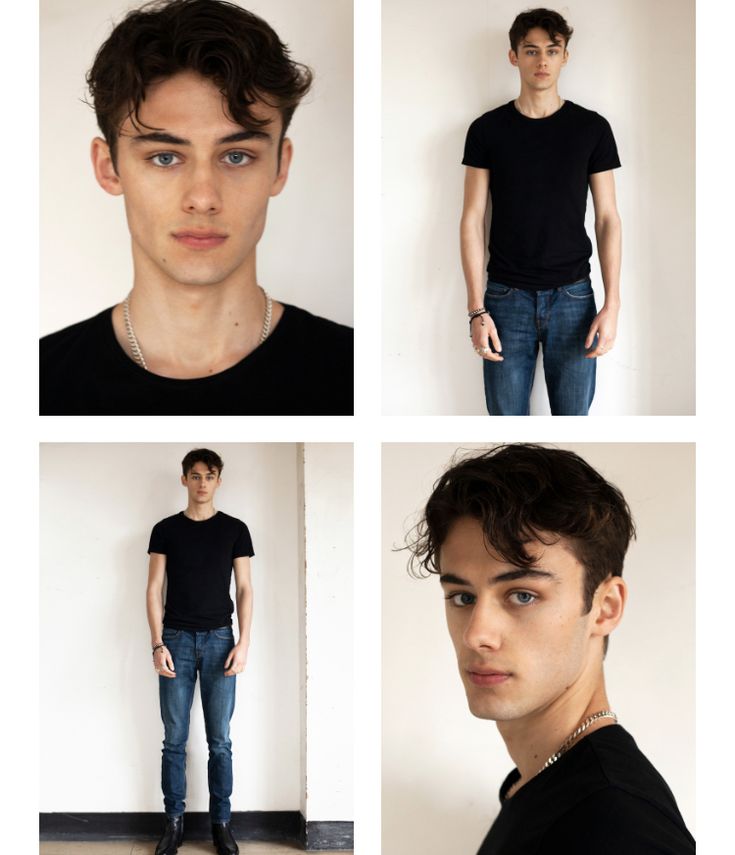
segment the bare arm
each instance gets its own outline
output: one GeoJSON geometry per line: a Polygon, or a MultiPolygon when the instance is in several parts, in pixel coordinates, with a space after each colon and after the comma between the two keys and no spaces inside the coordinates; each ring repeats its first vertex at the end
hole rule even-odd
{"type": "Polygon", "coordinates": [[[239,634],[239,640],[229,655],[225,663],[225,676],[231,676],[244,670],[250,641],[250,631],[252,622],[253,600],[253,593],[251,580],[250,557],[242,556],[233,560],[236,589],[236,609],[238,618],[239,634]]]}
{"type": "MultiPolygon", "coordinates": [[[[163,598],[163,587],[165,579],[166,555],[157,553],[151,553],[149,563],[149,574],[146,595],[147,616],[151,635],[151,647],[162,642],[163,618],[164,609],[163,598]]],[[[163,676],[175,678],[173,658],[166,647],[160,647],[153,656],[154,667],[163,676]]]]}
{"type": "Polygon", "coordinates": [[[605,293],[605,302],[590,328],[585,344],[586,349],[592,346],[595,334],[599,336],[597,346],[587,356],[591,359],[607,352],[614,346],[617,330],[617,322],[620,304],[621,237],[622,231],[620,218],[617,210],[613,170],[603,172],[592,174],[589,179],[593,200],[595,215],[595,232],[599,258],[605,293]]]}
{"type": "MultiPolygon", "coordinates": [[[[467,291],[467,304],[469,312],[484,307],[484,288],[485,216],[487,207],[490,176],[489,170],[467,166],[465,170],[464,199],[460,230],[460,242],[462,265],[467,291]]],[[[472,342],[475,349],[488,348],[488,338],[497,352],[501,350],[501,344],[494,324],[490,315],[481,315],[471,323],[472,342]]],[[[503,358],[488,349],[482,356],[493,361],[499,361],[503,358]]]]}

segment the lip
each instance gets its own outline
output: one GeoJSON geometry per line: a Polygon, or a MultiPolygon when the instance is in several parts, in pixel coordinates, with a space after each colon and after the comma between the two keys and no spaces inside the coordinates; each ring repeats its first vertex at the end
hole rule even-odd
{"type": "Polygon", "coordinates": [[[482,687],[499,685],[507,680],[512,676],[511,673],[484,669],[478,670],[468,670],[467,673],[470,680],[473,684],[482,687]]]}
{"type": "Polygon", "coordinates": [[[549,73],[539,72],[538,72],[534,74],[534,76],[539,77],[549,77],[550,75],[549,73]]]}
{"type": "Polygon", "coordinates": [[[180,243],[192,249],[207,249],[219,246],[227,239],[227,235],[214,231],[186,230],[173,233],[172,237],[180,243]]]}

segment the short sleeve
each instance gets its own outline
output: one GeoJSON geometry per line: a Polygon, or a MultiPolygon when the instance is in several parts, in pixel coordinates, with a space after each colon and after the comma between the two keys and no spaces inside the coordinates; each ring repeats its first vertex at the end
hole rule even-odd
{"type": "Polygon", "coordinates": [[[167,554],[167,547],[165,533],[161,523],[157,523],[153,528],[151,533],[149,542],[148,553],[167,554]]]}
{"type": "Polygon", "coordinates": [[[254,556],[252,541],[247,525],[242,522],[241,528],[233,548],[232,556],[233,560],[238,557],[246,556],[250,557],[254,556]]]}
{"type": "Polygon", "coordinates": [[[483,116],[471,123],[466,136],[464,154],[462,161],[463,165],[479,168],[490,169],[490,154],[484,130],[483,116]]]}
{"type": "Polygon", "coordinates": [[[595,146],[590,156],[588,166],[588,174],[593,174],[621,167],[616,144],[612,130],[608,122],[604,118],[600,117],[600,121],[601,127],[599,136],[595,146]]]}

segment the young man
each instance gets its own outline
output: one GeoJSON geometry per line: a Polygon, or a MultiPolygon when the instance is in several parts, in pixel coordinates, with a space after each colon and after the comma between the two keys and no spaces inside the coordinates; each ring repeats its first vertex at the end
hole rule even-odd
{"type": "Polygon", "coordinates": [[[518,98],[477,118],[468,129],[463,161],[466,168],[461,234],[462,264],[467,287],[470,336],[474,349],[483,360],[486,405],[490,415],[528,415],[539,343],[543,348],[544,372],[552,415],[587,415],[595,390],[596,358],[610,351],[615,340],[620,300],[621,225],[616,206],[613,170],[621,165],[612,132],[605,118],[558,95],[558,79],[569,58],[567,47],[573,31],[561,15],[545,8],[519,14],[510,30],[510,63],[518,68],[521,86],[518,98]],[[604,307],[597,313],[589,276],[592,247],[584,226],[588,186],[593,194],[595,230],[605,293],[604,307]],[[489,198],[492,206],[489,246],[488,282],[483,289],[485,218],[489,198]]]}
{"type": "Polygon", "coordinates": [[[185,765],[190,711],[198,675],[209,752],[208,775],[213,840],[219,855],[230,855],[239,851],[230,827],[231,811],[230,801],[233,779],[229,724],[235,705],[236,675],[243,672],[247,659],[253,602],[249,559],[254,555],[251,538],[246,524],[214,508],[213,500],[221,483],[222,459],[212,450],[199,449],[189,452],[182,462],[182,483],[189,495],[186,510],[157,523],[152,530],[149,548],[150,560],[147,593],[147,612],[151,635],[154,668],[159,677],[160,708],[164,727],[162,778],[166,825],[155,855],[174,855],[183,838],[186,785],[185,765]],[[235,644],[231,616],[234,608],[228,592],[234,567],[239,638],[235,644]],[[168,581],[164,612],[163,595],[164,580],[168,581]]]}
{"type": "Polygon", "coordinates": [[[500,788],[501,810],[479,850],[479,855],[530,855],[534,853],[658,853],[672,855],[694,852],[694,844],[668,786],[617,719],[606,692],[603,669],[608,637],[622,619],[627,593],[622,575],[625,552],[636,531],[624,495],[573,452],[520,444],[501,446],[453,465],[436,483],[411,547],[413,569],[438,573],[446,605],[447,622],[471,713],[482,719],[494,720],[516,766],[500,788]]]}
{"type": "Polygon", "coordinates": [[[101,47],[87,78],[102,136],[93,140],[91,153],[96,179],[107,193],[123,197],[132,243],[134,278],[128,298],[98,315],[41,339],[41,414],[214,414],[303,415],[352,413],[352,330],[271,298],[257,281],[255,248],[263,233],[269,199],[280,193],[286,183],[294,147],[285,135],[294,110],[311,85],[311,70],[291,60],[286,47],[266,22],[237,5],[217,0],[162,0],[128,13],[101,47]]]}

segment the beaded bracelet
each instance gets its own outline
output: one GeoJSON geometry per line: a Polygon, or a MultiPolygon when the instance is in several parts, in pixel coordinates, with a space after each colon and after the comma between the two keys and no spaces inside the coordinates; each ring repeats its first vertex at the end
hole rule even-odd
{"type": "Polygon", "coordinates": [[[482,308],[476,309],[469,312],[468,313],[468,317],[471,319],[476,316],[487,313],[487,311],[483,306],[482,308]]]}
{"type": "Polygon", "coordinates": [[[155,655],[156,650],[166,647],[165,643],[161,642],[160,644],[155,645],[152,649],[152,655],[155,655]]]}
{"type": "Polygon", "coordinates": [[[487,314],[488,314],[487,310],[483,310],[481,311],[476,313],[469,317],[469,322],[470,327],[473,320],[478,317],[482,317],[482,315],[487,314]]]}

